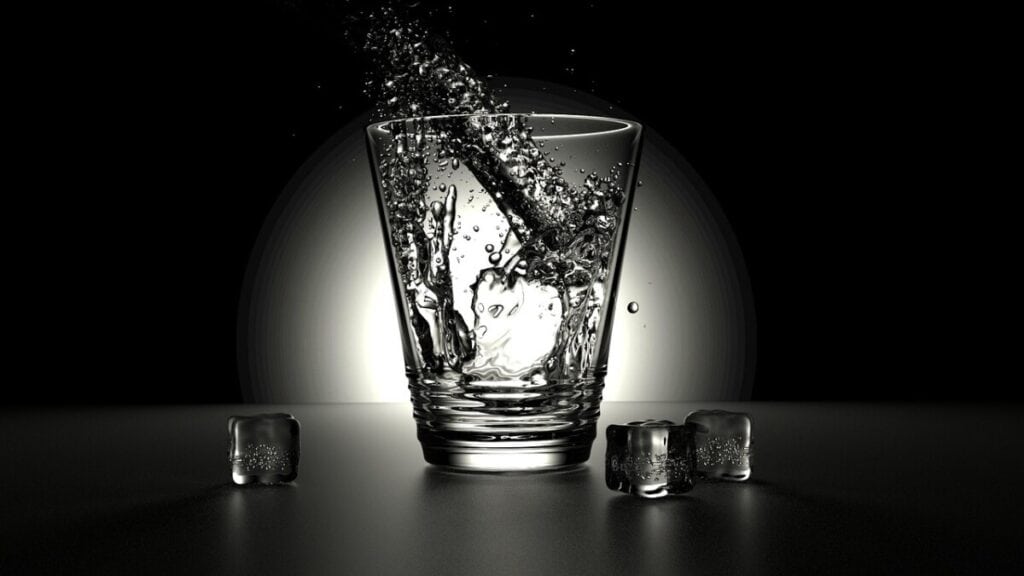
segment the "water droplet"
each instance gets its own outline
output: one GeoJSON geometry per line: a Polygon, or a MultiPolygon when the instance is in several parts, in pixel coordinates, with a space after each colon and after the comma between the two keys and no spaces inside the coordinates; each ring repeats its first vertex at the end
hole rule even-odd
{"type": "Polygon", "coordinates": [[[490,253],[494,251],[494,245],[492,244],[489,244],[485,245],[485,251],[488,253],[490,253]]]}
{"type": "Polygon", "coordinates": [[[474,225],[473,227],[473,231],[475,232],[479,232],[479,227],[478,225],[474,225]]]}
{"type": "Polygon", "coordinates": [[[499,252],[493,252],[488,258],[489,262],[494,265],[497,265],[500,261],[501,257],[499,252]]]}
{"type": "Polygon", "coordinates": [[[638,180],[637,186],[640,187],[644,186],[643,185],[643,181],[642,180],[638,180]]]}
{"type": "Polygon", "coordinates": [[[633,301],[628,304],[627,308],[628,312],[636,314],[639,310],[639,306],[637,302],[633,301]]]}
{"type": "Polygon", "coordinates": [[[452,168],[457,170],[460,166],[460,162],[459,159],[455,158],[456,159],[452,159],[452,168]]]}

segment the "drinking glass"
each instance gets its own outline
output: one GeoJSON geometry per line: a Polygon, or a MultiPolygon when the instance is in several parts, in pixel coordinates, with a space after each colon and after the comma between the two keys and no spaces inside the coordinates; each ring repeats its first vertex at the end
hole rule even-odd
{"type": "Polygon", "coordinates": [[[569,466],[587,460],[595,434],[607,362],[617,283],[631,208],[641,144],[641,126],[633,121],[589,116],[529,114],[472,114],[390,120],[369,125],[367,137],[390,270],[400,321],[406,369],[419,439],[427,462],[461,469],[488,471],[542,470],[569,466]]]}

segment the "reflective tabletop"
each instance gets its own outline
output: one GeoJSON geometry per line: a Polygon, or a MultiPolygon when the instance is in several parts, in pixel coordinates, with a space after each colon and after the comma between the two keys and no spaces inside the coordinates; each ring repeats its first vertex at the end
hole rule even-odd
{"type": "Polygon", "coordinates": [[[0,492],[0,573],[105,571],[111,573],[552,574],[956,573],[1019,571],[1024,565],[1018,548],[1024,539],[1024,501],[1018,489],[1024,462],[1020,405],[605,403],[590,462],[572,470],[540,474],[471,474],[448,471],[423,463],[409,404],[344,405],[0,408],[0,456],[5,466],[0,492]],[[683,496],[647,501],[609,490],[604,483],[605,426],[648,418],[682,421],[692,409],[715,408],[747,412],[753,417],[754,456],[751,479],[744,483],[700,484],[683,496]],[[233,486],[227,459],[227,418],[232,414],[288,411],[301,421],[301,459],[296,482],[277,486],[233,486]]]}

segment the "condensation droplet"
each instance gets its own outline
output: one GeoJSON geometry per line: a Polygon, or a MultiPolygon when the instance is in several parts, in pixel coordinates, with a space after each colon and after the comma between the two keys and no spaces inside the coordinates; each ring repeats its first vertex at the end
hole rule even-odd
{"type": "Polygon", "coordinates": [[[635,301],[633,301],[628,304],[627,308],[628,312],[633,313],[637,313],[639,309],[639,304],[635,301]]]}

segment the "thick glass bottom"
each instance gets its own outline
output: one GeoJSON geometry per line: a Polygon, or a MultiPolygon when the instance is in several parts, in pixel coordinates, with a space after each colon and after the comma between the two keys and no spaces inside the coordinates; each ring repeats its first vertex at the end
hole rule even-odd
{"type": "Polygon", "coordinates": [[[428,377],[416,376],[409,379],[419,438],[426,462],[459,470],[499,472],[552,470],[580,464],[588,459],[595,435],[603,384],[603,376],[549,381],[541,380],[464,381],[457,375],[432,375],[428,377]]]}
{"type": "Polygon", "coordinates": [[[418,434],[425,459],[428,463],[456,470],[484,472],[523,472],[557,470],[581,464],[589,459],[595,428],[591,426],[578,430],[563,438],[527,440],[467,440],[419,427],[418,434]]]}

